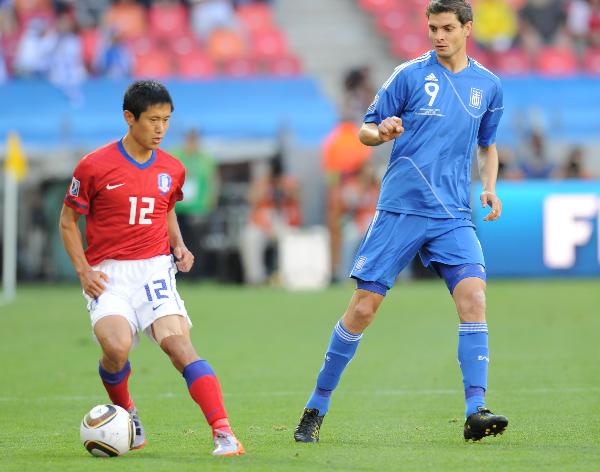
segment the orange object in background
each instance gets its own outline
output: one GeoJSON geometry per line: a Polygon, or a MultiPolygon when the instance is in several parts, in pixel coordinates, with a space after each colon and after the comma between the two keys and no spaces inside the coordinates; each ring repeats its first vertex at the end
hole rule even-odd
{"type": "Polygon", "coordinates": [[[362,144],[358,137],[359,128],[353,122],[343,121],[326,137],[323,147],[323,167],[328,172],[336,172],[347,173],[356,172],[366,160],[368,160],[372,154],[372,149],[362,144]]]}

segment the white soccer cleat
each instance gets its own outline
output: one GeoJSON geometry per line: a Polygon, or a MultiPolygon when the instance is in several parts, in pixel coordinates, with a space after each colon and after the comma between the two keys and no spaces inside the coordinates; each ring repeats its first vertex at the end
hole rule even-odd
{"type": "Polygon", "coordinates": [[[234,456],[241,455],[245,453],[243,446],[239,440],[234,435],[218,430],[214,430],[213,437],[215,448],[212,452],[212,456],[234,456]]]}
{"type": "Polygon", "coordinates": [[[129,411],[134,428],[134,438],[132,442],[131,450],[141,449],[147,444],[147,440],[145,435],[143,426],[142,425],[136,408],[129,411]]]}

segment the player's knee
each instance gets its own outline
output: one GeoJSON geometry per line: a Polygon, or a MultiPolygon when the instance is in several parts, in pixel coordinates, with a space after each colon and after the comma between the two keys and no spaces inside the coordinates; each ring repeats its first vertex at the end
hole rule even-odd
{"type": "Polygon", "coordinates": [[[354,306],[350,313],[353,326],[349,328],[356,327],[361,329],[365,329],[371,322],[374,319],[376,311],[376,305],[370,298],[366,297],[361,297],[354,306]]]}
{"type": "Polygon", "coordinates": [[[475,289],[464,293],[457,301],[457,306],[460,318],[464,322],[485,322],[486,304],[486,300],[485,291],[482,289],[475,289]]]}
{"type": "Polygon", "coordinates": [[[131,346],[131,341],[126,339],[121,338],[114,336],[116,337],[109,337],[103,340],[101,344],[104,355],[108,358],[113,365],[124,366],[128,359],[131,346]]]}

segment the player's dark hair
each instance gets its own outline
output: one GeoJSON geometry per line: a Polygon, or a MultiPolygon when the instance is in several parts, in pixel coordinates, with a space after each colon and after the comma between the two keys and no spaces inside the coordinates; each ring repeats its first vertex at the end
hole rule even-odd
{"type": "Polygon", "coordinates": [[[430,0],[426,10],[426,15],[429,19],[430,14],[451,13],[455,13],[460,23],[464,25],[468,22],[473,20],[473,14],[470,2],[466,0],[430,0]]]}
{"type": "Polygon", "coordinates": [[[167,88],[160,82],[152,80],[141,80],[132,83],[127,89],[124,96],[123,105],[123,111],[127,110],[133,114],[136,120],[140,117],[141,113],[145,111],[151,106],[159,104],[170,104],[172,112],[174,108],[173,102],[167,88]]]}

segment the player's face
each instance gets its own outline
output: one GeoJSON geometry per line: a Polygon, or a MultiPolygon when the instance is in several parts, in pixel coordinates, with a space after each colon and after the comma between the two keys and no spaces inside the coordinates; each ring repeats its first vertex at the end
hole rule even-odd
{"type": "Polygon", "coordinates": [[[438,57],[445,59],[450,59],[458,53],[466,52],[466,41],[471,32],[472,22],[468,22],[464,25],[461,24],[456,14],[449,12],[443,13],[431,14],[428,21],[429,33],[429,37],[436,52],[438,57]]]}
{"type": "Polygon", "coordinates": [[[125,111],[125,117],[129,126],[129,132],[139,145],[148,150],[153,150],[158,148],[169,127],[169,122],[171,114],[171,105],[166,103],[151,105],[146,111],[142,112],[136,121],[130,112],[125,111]]]}

